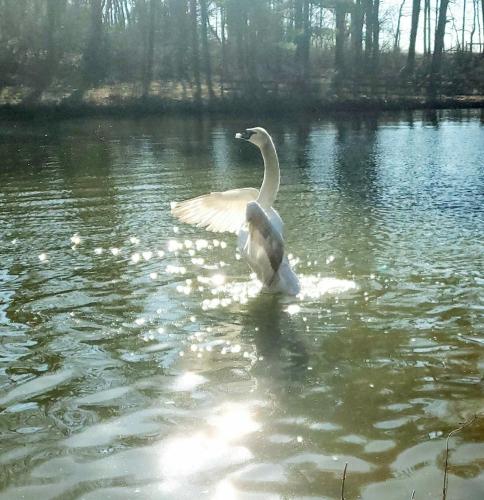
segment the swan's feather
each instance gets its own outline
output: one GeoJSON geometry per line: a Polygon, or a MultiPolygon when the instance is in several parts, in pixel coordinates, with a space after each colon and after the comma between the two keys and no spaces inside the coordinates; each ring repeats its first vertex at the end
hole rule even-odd
{"type": "Polygon", "coordinates": [[[172,214],[182,222],[196,225],[198,227],[205,227],[207,230],[215,232],[228,232],[237,233],[245,222],[247,204],[252,201],[256,200],[259,195],[259,190],[252,188],[242,188],[219,192],[215,192],[174,204],[171,210],[172,214]]]}
{"type": "Polygon", "coordinates": [[[284,243],[280,232],[274,225],[262,207],[256,202],[250,202],[247,206],[246,217],[248,232],[248,236],[244,252],[250,264],[265,286],[271,286],[278,272],[284,256],[284,243]]]}

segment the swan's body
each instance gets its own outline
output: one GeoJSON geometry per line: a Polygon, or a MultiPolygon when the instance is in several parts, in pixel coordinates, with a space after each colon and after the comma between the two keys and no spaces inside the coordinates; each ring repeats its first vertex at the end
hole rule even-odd
{"type": "Polygon", "coordinates": [[[249,265],[263,284],[263,291],[296,295],[300,290],[299,280],[290,266],[284,250],[283,233],[283,223],[278,213],[272,206],[279,190],[280,172],[276,150],[270,136],[263,128],[257,127],[236,135],[236,138],[247,140],[260,148],[264,161],[264,179],[260,190],[252,188],[245,188],[207,194],[176,204],[172,209],[172,213],[183,222],[190,223],[217,232],[232,232],[238,234],[238,247],[240,252],[246,259],[249,265]]]}

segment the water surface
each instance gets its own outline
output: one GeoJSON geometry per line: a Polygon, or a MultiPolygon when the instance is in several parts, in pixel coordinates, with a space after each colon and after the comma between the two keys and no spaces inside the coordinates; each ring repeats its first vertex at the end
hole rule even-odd
{"type": "MultiPolygon", "coordinates": [[[[471,415],[483,410],[484,330],[483,326],[484,132],[482,117],[475,112],[429,114],[262,122],[160,118],[114,121],[97,119],[39,123],[3,123],[0,128],[0,491],[1,499],[130,499],[134,498],[217,499],[340,498],[341,474],[347,461],[346,497],[373,500],[409,499],[414,488],[417,499],[440,498],[446,434],[471,415]],[[256,149],[233,139],[235,131],[262,124],[272,132],[281,160],[282,184],[277,206],[285,222],[287,246],[304,285],[300,298],[260,296],[246,264],[235,256],[235,238],[179,224],[169,215],[170,202],[213,191],[261,184],[261,162],[256,149]]],[[[451,441],[449,499],[484,499],[484,424],[481,420],[451,441]]]]}

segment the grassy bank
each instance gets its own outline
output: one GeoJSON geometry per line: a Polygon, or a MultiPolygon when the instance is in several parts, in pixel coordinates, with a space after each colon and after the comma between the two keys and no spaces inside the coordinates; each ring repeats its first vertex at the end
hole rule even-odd
{"type": "Polygon", "coordinates": [[[355,112],[396,111],[424,109],[451,109],[484,108],[484,95],[470,95],[440,96],[432,99],[422,95],[410,96],[400,94],[366,95],[337,94],[312,92],[301,92],[296,89],[278,88],[260,93],[247,94],[228,89],[222,89],[210,99],[207,92],[203,92],[200,99],[196,99],[192,88],[178,83],[166,84],[154,83],[147,95],[143,95],[139,85],[129,84],[120,84],[95,88],[82,91],[75,89],[53,88],[40,92],[24,87],[8,87],[0,91],[0,114],[1,118],[26,119],[41,117],[62,118],[88,116],[134,116],[171,113],[190,114],[206,113],[248,115],[261,114],[284,115],[304,112],[317,114],[338,111],[355,112]]]}

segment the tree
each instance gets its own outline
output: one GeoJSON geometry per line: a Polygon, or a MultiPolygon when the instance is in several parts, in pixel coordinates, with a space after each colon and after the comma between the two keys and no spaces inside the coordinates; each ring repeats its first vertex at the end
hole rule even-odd
{"type": "Polygon", "coordinates": [[[430,0],[424,0],[424,19],[423,32],[424,50],[424,54],[427,55],[430,53],[430,42],[431,34],[430,36],[431,31],[430,24],[430,0]]]}
{"type": "Polygon", "coordinates": [[[303,0],[303,31],[301,43],[301,57],[302,75],[305,81],[307,82],[309,78],[309,71],[311,34],[310,4],[310,0],[303,0]]]}
{"type": "MultiPolygon", "coordinates": [[[[483,32],[483,42],[484,40],[484,0],[481,0],[482,16],[482,23],[481,28],[483,32]]],[[[484,46],[482,49],[482,50],[484,54],[484,46]]]]}
{"type": "Polygon", "coordinates": [[[372,51],[372,70],[375,81],[379,70],[380,42],[379,38],[380,34],[380,23],[379,16],[380,0],[373,0],[373,7],[372,14],[373,18],[372,23],[373,32],[372,51]]]}
{"type": "Polygon", "coordinates": [[[45,86],[49,85],[55,75],[57,64],[58,64],[61,52],[61,48],[57,42],[57,37],[60,27],[60,21],[65,5],[65,0],[47,0],[46,7],[47,11],[46,16],[45,34],[46,40],[46,51],[45,72],[43,76],[41,86],[45,86]]]}
{"type": "Polygon", "coordinates": [[[208,90],[210,99],[213,99],[214,95],[213,87],[212,82],[212,76],[211,63],[209,43],[208,38],[208,26],[209,22],[207,6],[207,0],[200,0],[201,22],[202,44],[204,56],[204,68],[206,83],[208,90]]]}
{"type": "MultiPolygon", "coordinates": [[[[220,82],[221,96],[262,96],[265,90],[280,92],[290,88],[295,79],[305,95],[316,98],[324,96],[326,75],[333,74],[338,89],[352,89],[354,95],[366,93],[369,83],[374,93],[387,92],[392,81],[398,80],[400,66],[414,75],[417,62],[418,34],[423,35],[424,53],[428,56],[429,76],[427,89],[437,89],[444,60],[456,66],[451,75],[459,72],[456,85],[446,87],[447,91],[459,92],[482,88],[483,59],[458,54],[446,58],[443,49],[450,0],[398,0],[395,31],[387,14],[390,0],[17,0],[0,0],[0,85],[22,85],[29,90],[29,99],[34,102],[55,79],[56,87],[77,88],[79,97],[87,86],[96,86],[108,81],[113,84],[129,82],[142,89],[142,95],[147,97],[153,77],[170,83],[161,87],[165,92],[177,92],[181,83],[184,99],[191,98],[200,105],[205,88],[210,99],[218,93],[214,81],[220,82]],[[412,10],[410,36],[402,41],[402,28],[406,7],[412,10]],[[312,76],[322,78],[322,85],[309,85],[312,76]],[[379,55],[393,51],[392,58],[379,55]],[[388,78],[379,78],[380,69],[388,78]],[[277,84],[269,89],[268,82],[277,84]]],[[[462,49],[468,41],[472,50],[483,41],[484,17],[484,0],[466,0],[468,12],[450,25],[462,49]]],[[[425,80],[412,78],[416,90],[425,80]]]]}
{"type": "Polygon", "coordinates": [[[373,52],[373,0],[365,0],[365,56],[368,65],[371,61],[373,52]]]}
{"type": "Polygon", "coordinates": [[[415,61],[415,55],[416,39],[418,30],[418,26],[420,11],[420,0],[413,0],[412,5],[412,15],[411,26],[410,39],[408,53],[407,57],[406,70],[409,75],[412,75],[414,71],[415,61]]]}
{"type": "Polygon", "coordinates": [[[394,52],[398,52],[400,49],[400,37],[401,35],[400,30],[402,14],[405,3],[406,0],[402,0],[399,10],[397,23],[396,32],[395,30],[394,44],[393,48],[394,52]]]}
{"type": "Polygon", "coordinates": [[[440,5],[436,31],[435,34],[434,51],[432,59],[429,85],[429,89],[431,97],[435,97],[440,85],[440,77],[442,62],[442,56],[444,45],[445,28],[447,21],[447,12],[449,0],[440,0],[440,5]]]}
{"type": "Polygon", "coordinates": [[[193,76],[195,81],[196,90],[195,91],[195,99],[200,102],[201,96],[200,66],[199,54],[198,29],[197,0],[190,0],[191,33],[191,53],[192,57],[191,59],[193,76]]]}
{"type": "Polygon", "coordinates": [[[222,4],[220,7],[221,33],[221,64],[220,85],[221,89],[220,90],[222,99],[224,96],[224,86],[225,80],[227,76],[227,52],[226,29],[226,12],[222,4]]]}
{"type": "Polygon", "coordinates": [[[351,15],[351,42],[353,54],[354,71],[356,76],[359,72],[361,64],[362,50],[363,34],[364,12],[362,2],[362,0],[356,0],[351,15]]]}
{"type": "Polygon", "coordinates": [[[105,76],[105,62],[103,59],[105,47],[103,37],[103,17],[102,0],[89,0],[90,10],[90,22],[89,33],[84,55],[84,83],[96,85],[105,76]]]}
{"type": "Polygon", "coordinates": [[[147,11],[147,35],[144,66],[143,69],[143,96],[146,97],[149,91],[149,87],[153,77],[154,46],[154,39],[155,27],[157,23],[157,15],[156,0],[149,0],[149,4],[147,11]]]}
{"type": "Polygon", "coordinates": [[[247,68],[246,61],[247,51],[246,46],[248,15],[246,2],[241,0],[227,0],[226,3],[227,25],[228,41],[229,48],[237,64],[237,68],[239,77],[244,80],[247,80],[247,68]]]}
{"type": "Polygon", "coordinates": [[[335,69],[337,73],[337,79],[340,80],[343,76],[345,70],[344,63],[344,46],[345,36],[346,12],[345,7],[342,3],[337,3],[335,9],[335,69]]]}
{"type": "Polygon", "coordinates": [[[309,75],[309,60],[310,40],[311,36],[310,29],[310,4],[309,0],[295,0],[295,8],[294,21],[295,31],[296,53],[296,63],[299,79],[306,82],[309,75]]]}

